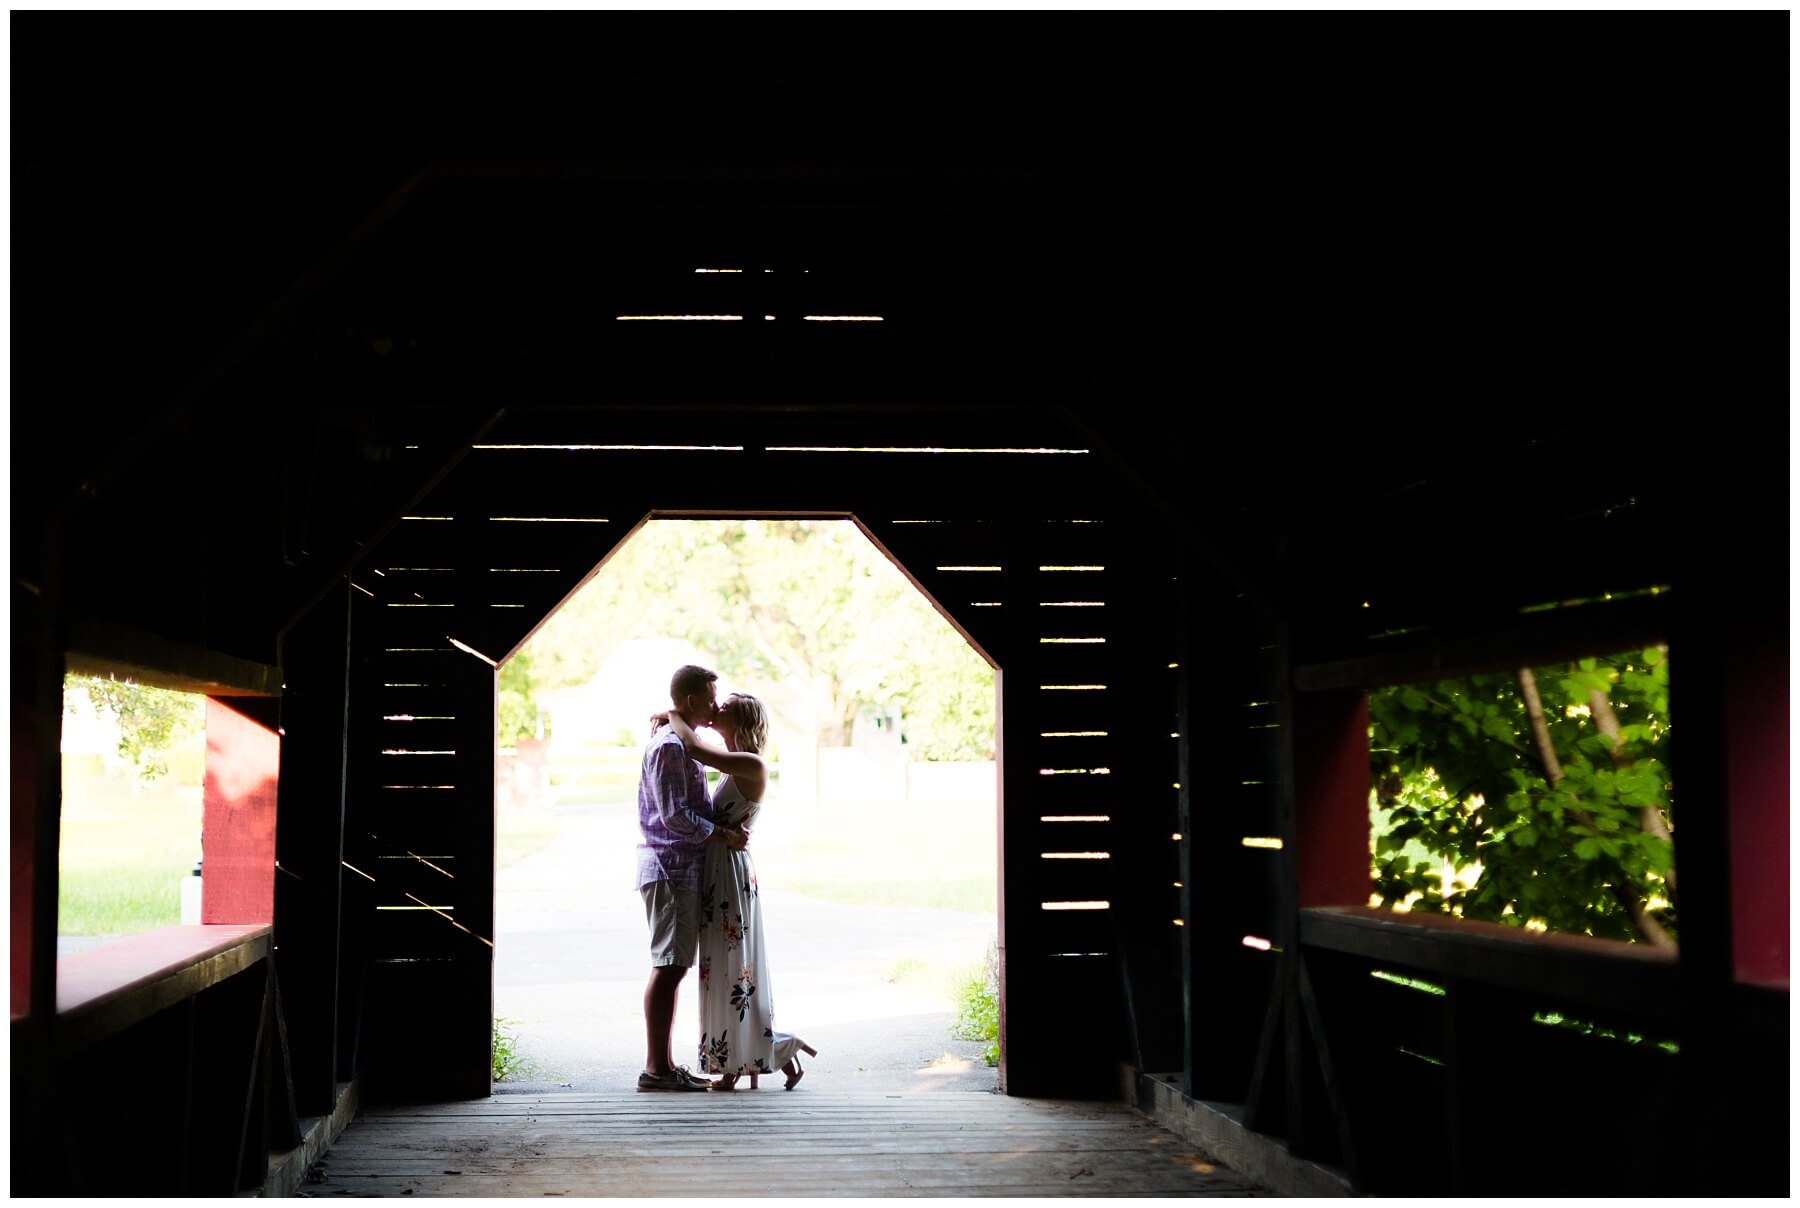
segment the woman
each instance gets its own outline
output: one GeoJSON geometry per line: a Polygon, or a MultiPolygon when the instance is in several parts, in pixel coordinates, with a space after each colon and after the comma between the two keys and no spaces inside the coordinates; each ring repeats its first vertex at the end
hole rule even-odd
{"type": "MultiPolygon", "coordinates": [[[[773,1030],[773,1008],[756,877],[748,852],[711,843],[704,858],[698,949],[701,1029],[700,1058],[702,1072],[720,1075],[715,1090],[734,1090],[739,1076],[748,1075],[755,1090],[758,1076],[779,1069],[787,1075],[785,1089],[792,1090],[804,1074],[798,1054],[817,1055],[802,1039],[773,1030]]],[[[702,743],[677,712],[656,715],[673,727],[694,759],[724,774],[713,795],[714,823],[750,829],[767,785],[767,767],[760,753],[767,740],[769,721],[766,709],[756,697],[740,693],[729,696],[716,712],[712,727],[725,743],[726,751],[702,743]]]]}

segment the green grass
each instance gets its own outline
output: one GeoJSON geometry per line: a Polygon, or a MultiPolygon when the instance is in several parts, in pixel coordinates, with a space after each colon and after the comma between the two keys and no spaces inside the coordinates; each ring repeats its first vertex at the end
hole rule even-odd
{"type": "Polygon", "coordinates": [[[85,868],[63,873],[59,887],[58,934],[74,936],[124,936],[180,923],[180,876],[191,869],[191,856],[186,868],[114,866],[85,868]]]}
{"type": "Polygon", "coordinates": [[[562,830],[562,819],[552,811],[531,810],[500,813],[496,823],[496,869],[505,868],[533,854],[549,844],[562,830]]]}
{"type": "Polygon", "coordinates": [[[594,784],[585,782],[560,793],[555,799],[558,806],[630,805],[636,802],[636,784],[594,784]]]}
{"type": "Polygon", "coordinates": [[[639,770],[637,752],[633,751],[628,762],[616,759],[580,762],[581,752],[574,753],[569,763],[546,766],[546,786],[557,806],[631,804],[635,802],[639,770]]]}
{"type": "Polygon", "coordinates": [[[901,959],[887,971],[886,981],[896,984],[914,984],[931,980],[932,964],[919,958],[908,956],[901,959]]]}
{"type": "Polygon", "coordinates": [[[862,880],[784,877],[779,882],[781,889],[807,896],[846,905],[917,907],[983,913],[992,913],[996,908],[995,882],[992,876],[979,877],[890,880],[862,880]]]}
{"type": "Polygon", "coordinates": [[[58,935],[131,935],[179,923],[179,889],[200,853],[202,802],[199,784],[182,785],[167,779],[133,785],[136,772],[106,772],[71,762],[64,777],[59,874],[58,935]]]}
{"type": "Polygon", "coordinates": [[[769,885],[844,905],[919,907],[992,914],[996,908],[995,835],[991,808],[962,805],[911,804],[897,810],[830,806],[794,825],[797,833],[778,862],[763,873],[769,885]]]}
{"type": "Polygon", "coordinates": [[[984,963],[979,960],[944,961],[905,956],[896,961],[887,971],[885,979],[888,983],[939,998],[948,1010],[961,1012],[968,985],[984,977],[984,963]]]}

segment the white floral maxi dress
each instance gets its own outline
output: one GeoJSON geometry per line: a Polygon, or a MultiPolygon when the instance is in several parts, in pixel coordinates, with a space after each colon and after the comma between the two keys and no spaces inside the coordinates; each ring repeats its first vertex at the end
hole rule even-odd
{"type": "MultiPolygon", "coordinates": [[[[703,866],[698,956],[700,987],[700,1069],[707,1074],[773,1073],[795,1055],[802,1043],[797,1037],[774,1031],[768,960],[754,867],[747,852],[734,852],[722,843],[708,844],[703,866]]],[[[714,821],[721,825],[750,825],[760,805],[746,800],[731,776],[722,777],[714,796],[714,821]]]]}

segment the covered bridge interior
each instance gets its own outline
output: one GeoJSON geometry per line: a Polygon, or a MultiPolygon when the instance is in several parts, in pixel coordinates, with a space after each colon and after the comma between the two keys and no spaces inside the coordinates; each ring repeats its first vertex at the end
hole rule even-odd
{"type": "Polygon", "coordinates": [[[400,67],[371,57],[200,71],[25,39],[54,111],[15,109],[12,522],[12,1191],[164,1194],[238,1191],[353,1083],[366,1100],[478,1099],[491,1093],[496,668],[649,517],[852,517],[998,670],[1003,1089],[1010,1096],[1130,1096],[1148,1109],[1202,1105],[1377,1194],[1786,1192],[1787,1102],[1757,1084],[1788,1063],[1786,443],[1743,419],[1775,412],[1747,292],[1720,294],[1708,266],[1753,258],[1753,223],[1698,222],[1644,173],[1593,160],[1236,160],[1205,155],[1185,132],[1204,107],[1178,73],[1033,74],[952,64],[916,74],[671,76],[400,67]],[[1368,691],[1661,642],[1678,652],[1681,932],[1678,952],[1370,909],[1368,691]],[[60,690],[67,670],[110,672],[211,697],[219,768],[257,829],[207,835],[208,914],[114,984],[60,992],[56,939],[60,690]],[[1545,1011],[1676,1040],[1677,1051],[1603,1044],[1532,1024],[1545,1011]],[[1682,376],[1729,329],[1700,398],[1682,376]],[[772,147],[751,126],[773,112],[795,139],[772,147]],[[1594,1155],[1641,1148],[1648,1129],[1662,1156],[1618,1163],[1594,1155]],[[1391,970],[1445,989],[1426,996],[1370,971],[1391,970]]]}

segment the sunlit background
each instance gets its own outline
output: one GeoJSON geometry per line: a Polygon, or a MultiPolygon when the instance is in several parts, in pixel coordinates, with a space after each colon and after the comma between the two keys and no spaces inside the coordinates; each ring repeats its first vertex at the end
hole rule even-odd
{"type": "Polygon", "coordinates": [[[719,698],[740,690],[759,696],[771,713],[772,788],[759,849],[778,838],[792,847],[785,887],[848,903],[994,910],[994,694],[992,670],[903,575],[848,521],[651,521],[504,666],[500,677],[501,861],[516,859],[555,831],[559,811],[578,806],[634,806],[638,766],[651,712],[669,707],[669,676],[683,663],[697,663],[719,672],[719,698]],[[878,864],[864,845],[870,831],[884,832],[878,864]]]}
{"type": "Polygon", "coordinates": [[[206,746],[204,697],[105,678],[71,675],[65,679],[62,737],[62,806],[60,830],[58,952],[68,952],[180,922],[199,923],[201,834],[206,746]]]}
{"type": "MultiPolygon", "coordinates": [[[[993,1037],[958,1036],[966,1005],[993,1016],[997,859],[994,671],[851,521],[677,521],[648,522],[504,665],[500,674],[495,998],[502,1048],[516,1054],[521,1079],[608,1080],[636,1067],[643,1055],[641,1008],[648,937],[634,885],[638,775],[651,712],[669,707],[669,678],[690,662],[718,672],[718,698],[748,691],[769,708],[771,783],[751,839],[781,1025],[828,1049],[821,1061],[861,1061],[827,1076],[873,1075],[872,1064],[906,1058],[920,1076],[985,1066],[993,1037]],[[891,1055],[841,1052],[873,1020],[885,1034],[917,1037],[891,1055]]],[[[688,1040],[699,1032],[692,988],[677,1005],[675,1060],[694,1063],[688,1040]]]]}

